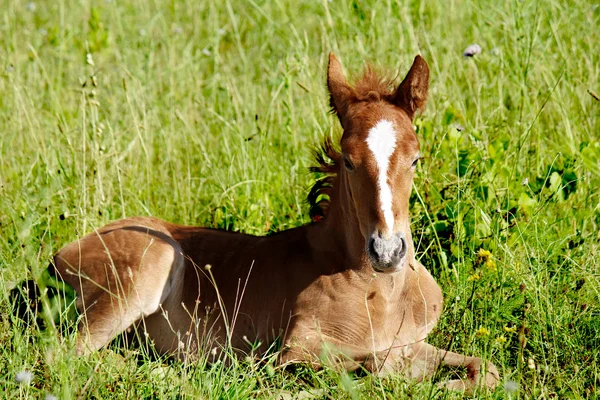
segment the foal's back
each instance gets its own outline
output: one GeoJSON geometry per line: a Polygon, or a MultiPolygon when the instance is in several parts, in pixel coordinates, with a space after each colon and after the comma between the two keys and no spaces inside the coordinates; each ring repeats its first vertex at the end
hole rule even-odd
{"type": "Polygon", "coordinates": [[[78,308],[83,312],[77,350],[79,354],[98,349],[118,334],[139,321],[140,329],[153,339],[158,350],[163,353],[195,351],[199,345],[223,345],[228,338],[233,347],[246,350],[259,341],[263,349],[275,338],[282,335],[292,321],[293,300],[311,282],[314,268],[313,251],[309,245],[305,227],[290,230],[268,237],[260,237],[225,231],[176,225],[158,219],[137,217],[125,219],[110,224],[66,246],[55,257],[56,272],[78,292],[78,308]]]}

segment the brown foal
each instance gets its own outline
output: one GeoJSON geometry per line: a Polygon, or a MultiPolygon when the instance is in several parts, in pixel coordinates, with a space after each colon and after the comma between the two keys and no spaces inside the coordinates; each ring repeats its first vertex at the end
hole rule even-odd
{"type": "Polygon", "coordinates": [[[158,351],[184,357],[205,349],[218,355],[226,348],[241,353],[263,353],[279,338],[283,344],[278,363],[305,362],[317,365],[326,361],[351,370],[362,367],[374,373],[398,372],[419,379],[432,373],[440,364],[467,367],[467,379],[445,382],[446,387],[471,391],[481,385],[493,388],[500,377],[493,363],[439,349],[424,341],[440,317],[443,293],[430,274],[416,259],[409,221],[409,201],[416,164],[420,157],[419,142],[412,126],[413,115],[424,107],[428,89],[429,69],[424,59],[418,55],[403,82],[394,89],[370,69],[353,87],[348,83],[334,54],[329,57],[327,83],[333,108],[344,128],[338,152],[327,142],[317,170],[327,174],[311,191],[314,213],[323,217],[317,222],[266,237],[195,227],[180,226],[147,216],[116,221],[64,247],[54,258],[55,271],[78,292],[77,305],[82,314],[77,340],[78,354],[97,350],[132,325],[150,337],[158,351]]]}

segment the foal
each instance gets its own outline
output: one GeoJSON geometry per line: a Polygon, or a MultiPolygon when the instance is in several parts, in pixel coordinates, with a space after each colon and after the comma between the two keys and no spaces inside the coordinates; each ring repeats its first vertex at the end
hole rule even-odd
{"type": "Polygon", "coordinates": [[[344,130],[339,152],[326,142],[320,164],[316,169],[329,175],[310,191],[314,212],[322,216],[322,220],[264,238],[212,229],[176,225],[147,216],[116,221],[64,247],[54,258],[55,271],[78,292],[77,306],[83,315],[77,338],[77,352],[81,354],[101,348],[121,332],[134,324],[153,340],[158,351],[183,356],[207,348],[220,353],[228,344],[238,353],[265,352],[278,337],[283,342],[279,363],[306,362],[317,365],[325,358],[348,369],[363,367],[375,373],[400,372],[420,380],[442,364],[467,367],[468,379],[447,381],[446,387],[471,391],[481,384],[492,389],[500,378],[493,364],[433,347],[424,341],[436,323],[442,310],[442,292],[430,274],[416,259],[409,221],[409,201],[416,164],[420,157],[419,143],[412,126],[412,117],[425,106],[430,72],[424,59],[418,55],[404,80],[394,91],[370,69],[355,86],[348,85],[336,56],[329,56],[327,83],[333,108],[344,130]]]}

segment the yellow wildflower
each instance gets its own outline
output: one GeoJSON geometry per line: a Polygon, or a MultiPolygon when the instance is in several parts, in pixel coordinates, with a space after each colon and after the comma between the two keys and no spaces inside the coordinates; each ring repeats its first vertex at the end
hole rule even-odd
{"type": "Polygon", "coordinates": [[[496,264],[494,260],[491,252],[482,248],[480,248],[477,253],[477,261],[479,264],[483,264],[487,268],[493,271],[495,270],[496,266],[496,264]]]}
{"type": "Polygon", "coordinates": [[[480,248],[477,254],[479,256],[477,257],[483,258],[487,260],[488,259],[492,256],[492,253],[489,251],[482,248],[480,248]]]}
{"type": "Polygon", "coordinates": [[[507,333],[512,333],[516,332],[517,328],[516,326],[509,327],[506,325],[505,324],[504,329],[507,333]]]}
{"type": "Polygon", "coordinates": [[[481,280],[481,275],[477,273],[474,273],[468,277],[468,281],[471,282],[477,281],[481,280]]]}
{"type": "Polygon", "coordinates": [[[489,336],[490,334],[489,330],[484,327],[480,327],[476,332],[477,335],[480,336],[489,336]]]}
{"type": "Polygon", "coordinates": [[[500,345],[505,344],[507,341],[506,337],[503,335],[499,335],[501,336],[496,337],[495,342],[500,345]]]}
{"type": "Polygon", "coordinates": [[[485,265],[489,270],[494,271],[496,270],[496,265],[495,261],[491,258],[489,258],[485,261],[485,265]]]}

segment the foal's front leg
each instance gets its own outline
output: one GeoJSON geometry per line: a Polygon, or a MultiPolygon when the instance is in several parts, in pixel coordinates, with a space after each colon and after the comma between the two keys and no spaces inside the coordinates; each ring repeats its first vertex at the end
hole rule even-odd
{"type": "Polygon", "coordinates": [[[324,364],[334,368],[349,371],[353,371],[363,367],[369,371],[376,373],[384,363],[389,352],[374,351],[342,342],[334,338],[324,335],[319,332],[311,331],[306,334],[293,337],[286,345],[280,356],[279,361],[282,365],[298,363],[306,363],[311,365],[315,368],[319,368],[324,364]]]}
{"type": "Polygon", "coordinates": [[[471,357],[448,351],[439,349],[425,342],[420,342],[413,345],[407,355],[408,373],[415,378],[420,379],[436,370],[441,365],[445,365],[453,367],[465,367],[467,370],[467,380],[457,379],[448,381],[442,384],[448,389],[461,390],[471,394],[476,388],[481,386],[493,389],[497,386],[499,379],[499,374],[497,368],[490,362],[484,362],[481,358],[475,357],[471,357]]]}
{"type": "Polygon", "coordinates": [[[413,379],[421,380],[425,377],[431,375],[442,365],[457,367],[465,367],[467,371],[467,380],[458,379],[448,381],[443,384],[446,388],[472,393],[479,385],[494,390],[499,380],[499,374],[497,368],[490,362],[484,363],[482,359],[477,357],[470,357],[456,353],[439,349],[425,342],[420,342],[383,351],[374,351],[346,344],[329,337],[313,333],[313,336],[309,335],[298,337],[286,346],[280,357],[280,364],[299,363],[308,363],[319,368],[323,363],[350,371],[363,367],[374,374],[381,375],[400,372],[413,379]]]}

